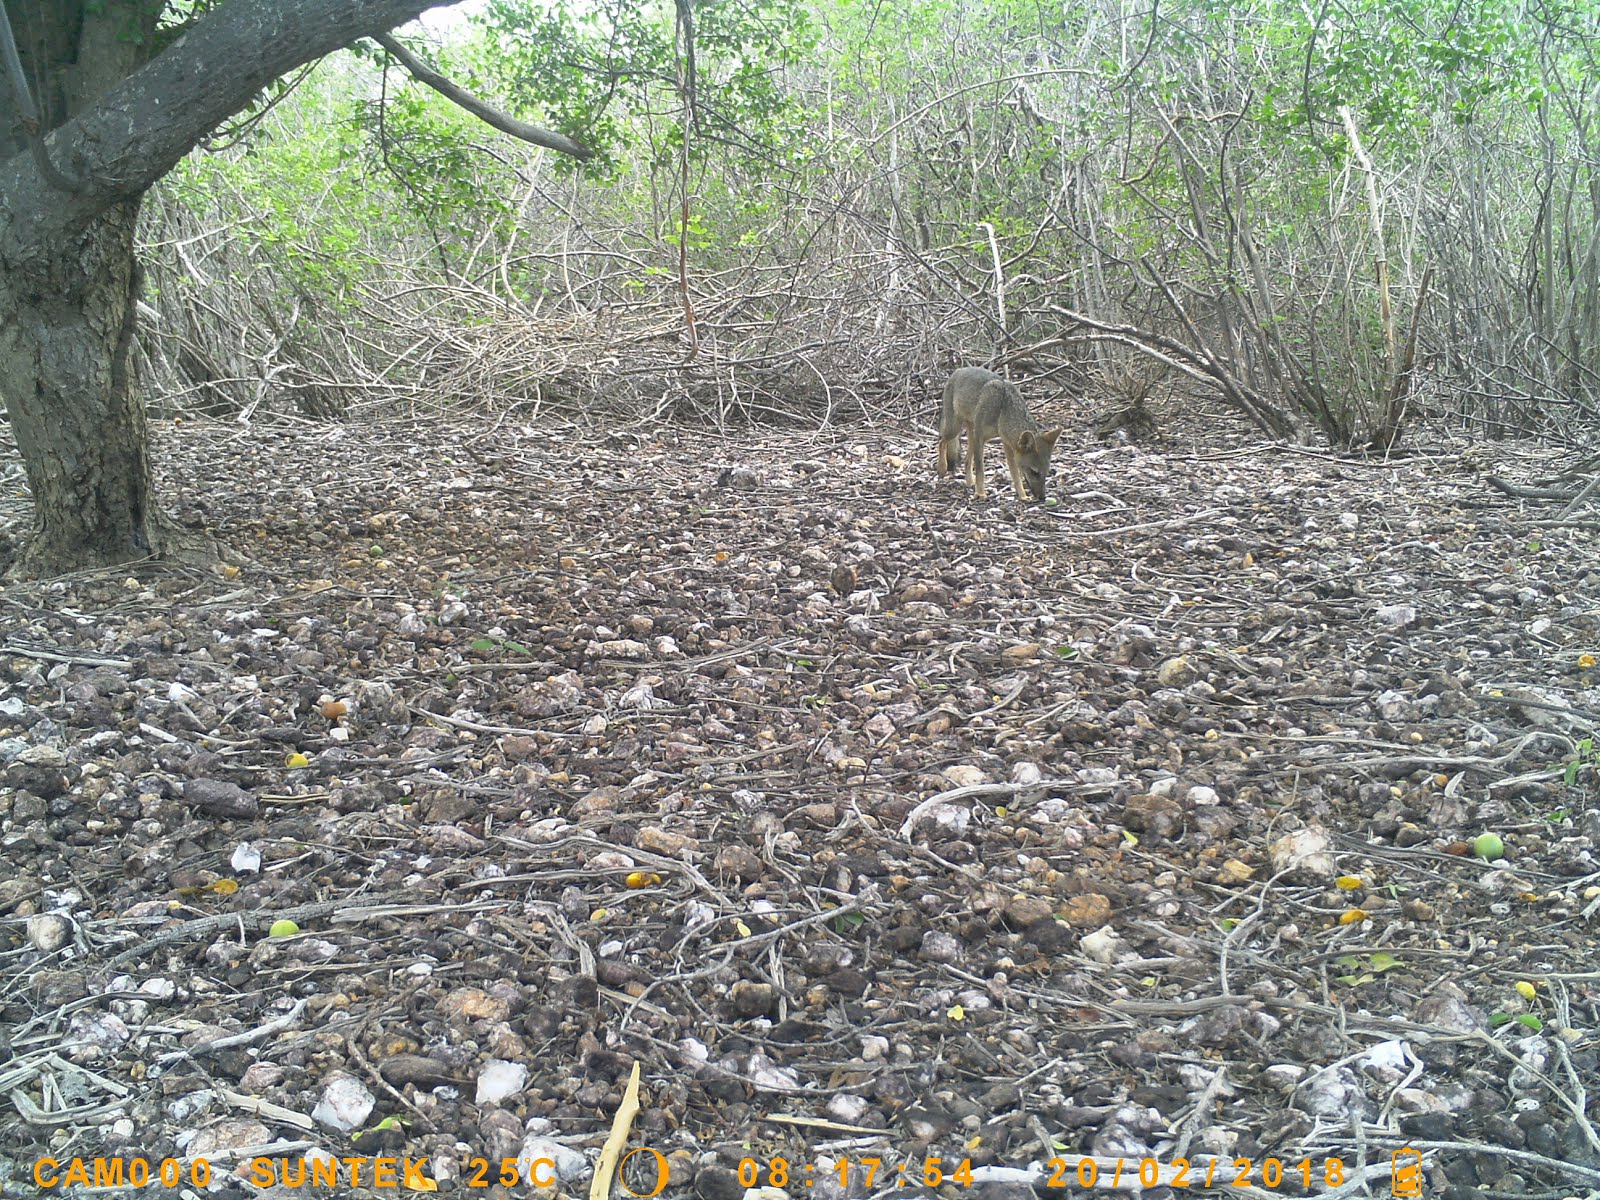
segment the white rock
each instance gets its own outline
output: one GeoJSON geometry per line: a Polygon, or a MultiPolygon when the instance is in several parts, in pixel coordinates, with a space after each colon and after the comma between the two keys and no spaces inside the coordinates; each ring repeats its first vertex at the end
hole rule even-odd
{"type": "Polygon", "coordinates": [[[624,706],[642,710],[648,710],[669,707],[668,702],[656,696],[653,687],[648,683],[639,683],[622,695],[621,702],[624,706]]]}
{"type": "Polygon", "coordinates": [[[1353,1116],[1358,1118],[1371,1109],[1371,1105],[1354,1076],[1344,1066],[1330,1070],[1324,1070],[1311,1075],[1298,1090],[1297,1095],[1301,1107],[1310,1115],[1330,1121],[1350,1121],[1353,1116]]]}
{"type": "Polygon", "coordinates": [[[1386,1082],[1393,1084],[1403,1078],[1410,1068],[1412,1057],[1406,1043],[1399,1039],[1389,1039],[1371,1046],[1360,1061],[1364,1066],[1386,1082]]]}
{"type": "MultiPolygon", "coordinates": [[[[1055,797],[1046,797],[1036,802],[1026,815],[1026,819],[1031,823],[1042,826],[1054,824],[1071,819],[1076,815],[1076,811],[1070,803],[1063,799],[1055,797]]],[[[1072,838],[1077,831],[1066,830],[1059,835],[1065,838],[1072,838]]],[[[1063,846],[1066,849],[1075,849],[1081,847],[1081,837],[1076,845],[1063,846]]]]}
{"type": "Polygon", "coordinates": [[[1382,719],[1389,720],[1399,719],[1413,712],[1413,706],[1410,700],[1404,693],[1391,689],[1380,693],[1372,700],[1382,719]]]}
{"type": "Polygon", "coordinates": [[[295,939],[289,950],[289,956],[295,961],[315,964],[330,961],[339,956],[340,950],[335,944],[324,938],[307,937],[295,939]]]}
{"type": "Polygon", "coordinates": [[[72,929],[71,921],[57,913],[44,913],[28,918],[25,929],[28,941],[37,949],[44,953],[53,953],[58,950],[70,940],[72,929]]]}
{"type": "Polygon", "coordinates": [[[129,1025],[140,1025],[148,1019],[149,1005],[145,1000],[113,999],[110,1003],[110,1011],[129,1025]]]}
{"type": "Polygon", "coordinates": [[[1335,873],[1335,864],[1329,849],[1330,841],[1326,832],[1318,826],[1309,826],[1274,840],[1268,850],[1273,874],[1292,871],[1309,874],[1319,879],[1330,879],[1335,873]]]}
{"type": "Polygon", "coordinates": [[[749,1079],[759,1090],[780,1092],[797,1091],[801,1086],[800,1077],[797,1071],[792,1068],[781,1066],[763,1054],[756,1053],[751,1056],[749,1067],[749,1079]]]}
{"type": "Polygon", "coordinates": [[[1043,773],[1036,763],[1029,761],[1019,761],[1013,765],[1011,776],[1011,782],[1020,786],[1029,787],[1040,783],[1043,778],[1043,773]]]}
{"type": "Polygon", "coordinates": [[[540,819],[529,828],[529,840],[540,843],[551,843],[567,835],[571,828],[571,824],[566,817],[557,816],[540,819]]]}
{"type": "Polygon", "coordinates": [[[857,1124],[870,1108],[869,1102],[863,1097],[850,1093],[840,1092],[831,1097],[823,1109],[826,1117],[837,1122],[852,1124],[857,1124]]]}
{"type": "Polygon", "coordinates": [[[1538,1094],[1542,1087],[1548,1086],[1545,1081],[1552,1055],[1552,1045],[1544,1036],[1534,1036],[1517,1040],[1515,1051],[1521,1062],[1512,1068],[1506,1080],[1513,1092],[1525,1094],[1538,1094]]]}
{"type": "Polygon", "coordinates": [[[256,873],[260,871],[262,860],[261,851],[251,843],[246,842],[238,845],[233,852],[229,863],[236,873],[256,873]]]}
{"type": "Polygon", "coordinates": [[[201,1089],[177,1097],[167,1104],[165,1112],[175,1122],[184,1123],[208,1109],[215,1100],[215,1093],[209,1089],[201,1089]]]}
{"type": "Polygon", "coordinates": [[[129,1026],[115,1013],[107,1011],[80,1011],[72,1016],[68,1024],[65,1041],[71,1044],[66,1056],[74,1062],[92,1061],[120,1048],[131,1036],[129,1026]]]}
{"type": "Polygon", "coordinates": [[[1401,1087],[1392,1092],[1391,1100],[1397,1111],[1414,1114],[1431,1113],[1447,1113],[1451,1110],[1446,1103],[1428,1091],[1418,1088],[1401,1087]]]}
{"type": "Polygon", "coordinates": [[[528,1079],[528,1069],[524,1064],[498,1059],[490,1059],[480,1070],[477,1077],[476,1103],[480,1105],[497,1103],[521,1092],[528,1079]]]}
{"type": "Polygon", "coordinates": [[[66,755],[57,747],[44,745],[26,747],[16,755],[16,760],[24,765],[48,769],[61,769],[67,765],[66,755]]]}
{"type": "Polygon", "coordinates": [[[972,818],[971,810],[961,803],[949,803],[938,805],[924,815],[924,823],[930,823],[939,831],[947,837],[958,837],[964,834],[970,825],[972,818]]]}
{"type": "Polygon", "coordinates": [[[537,1179],[548,1182],[553,1171],[556,1179],[562,1181],[576,1180],[588,1173],[589,1165],[586,1155],[545,1136],[529,1136],[522,1144],[518,1157],[523,1180],[533,1178],[535,1174],[535,1164],[541,1160],[552,1165],[537,1167],[537,1179]]]}
{"type": "Polygon", "coordinates": [[[959,962],[962,958],[964,946],[961,940],[952,934],[938,930],[929,930],[924,933],[918,956],[925,961],[949,964],[959,962]]]}
{"type": "Polygon", "coordinates": [[[337,1075],[327,1080],[320,1099],[311,1114],[313,1119],[326,1126],[342,1132],[347,1132],[361,1125],[371,1113],[376,1103],[375,1097],[358,1079],[344,1075],[337,1075]]]}
{"type": "Polygon", "coordinates": [[[1110,965],[1115,962],[1123,947],[1122,941],[1111,927],[1106,926],[1085,935],[1080,941],[1080,948],[1093,961],[1106,965],[1110,965]]]}
{"type": "Polygon", "coordinates": [[[1403,604],[1379,606],[1374,613],[1374,618],[1381,624],[1396,628],[1410,627],[1417,619],[1418,613],[1414,606],[1403,604]]]}
{"type": "Polygon", "coordinates": [[[709,1052],[706,1044],[697,1038],[686,1037],[679,1040],[678,1047],[681,1058],[681,1065],[688,1067],[704,1065],[709,1059],[709,1052]]]}
{"type": "Polygon", "coordinates": [[[263,1146],[271,1142],[272,1136],[267,1127],[259,1121],[246,1118],[228,1118],[197,1132],[185,1148],[185,1153],[194,1157],[212,1157],[224,1152],[242,1148],[263,1146]]]}
{"type": "Polygon", "coordinates": [[[957,764],[944,769],[941,776],[953,787],[964,787],[982,785],[986,780],[985,773],[978,767],[968,764],[957,764]]]}

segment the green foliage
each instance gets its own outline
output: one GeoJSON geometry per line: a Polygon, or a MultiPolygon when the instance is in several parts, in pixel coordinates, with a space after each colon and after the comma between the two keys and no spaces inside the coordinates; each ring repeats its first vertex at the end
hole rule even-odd
{"type": "Polygon", "coordinates": [[[1341,972],[1335,979],[1346,986],[1354,987],[1374,982],[1378,976],[1388,971],[1405,967],[1403,961],[1386,952],[1379,951],[1363,955],[1348,954],[1340,956],[1335,964],[1341,972]]]}
{"type": "Polygon", "coordinates": [[[773,146],[794,135],[792,93],[785,87],[784,74],[808,52],[817,39],[807,10],[799,0],[701,0],[693,5],[693,127],[687,126],[688,57],[671,4],[635,5],[628,0],[543,4],[528,0],[492,0],[483,19],[484,51],[476,64],[484,77],[498,82],[495,92],[513,97],[519,107],[596,151],[589,163],[558,159],[558,169],[614,180],[624,168],[627,152],[638,144],[657,166],[674,162],[686,141],[693,162],[731,153],[765,160],[773,146]]]}
{"type": "Polygon", "coordinates": [[[506,656],[523,657],[531,657],[531,652],[526,645],[511,639],[503,638],[477,637],[470,642],[470,649],[477,654],[484,655],[499,653],[506,656]]]}
{"type": "Polygon", "coordinates": [[[1529,1013],[1511,1014],[1501,1011],[1496,1011],[1489,1014],[1488,1020],[1491,1027],[1497,1028],[1514,1022],[1523,1026],[1535,1034],[1543,1031],[1543,1020],[1535,1014],[1529,1013]]]}
{"type": "Polygon", "coordinates": [[[505,190],[483,187],[484,159],[478,144],[483,135],[476,120],[414,87],[407,87],[381,100],[356,100],[352,126],[363,135],[351,146],[366,171],[386,171],[404,191],[416,215],[448,242],[456,235],[471,236],[470,224],[509,215],[512,209],[505,190]]]}
{"type": "Polygon", "coordinates": [[[192,156],[177,165],[162,186],[196,212],[214,212],[235,224],[236,236],[252,251],[264,253],[300,293],[322,297],[337,307],[349,307],[359,282],[379,259],[369,247],[373,229],[385,226],[383,203],[365,190],[353,160],[359,146],[350,122],[338,120],[339,104],[334,89],[314,85],[301,89],[294,104],[273,110],[275,118],[289,122],[272,127],[259,123],[222,152],[192,156]]]}
{"type": "Polygon", "coordinates": [[[1600,770],[1600,753],[1592,737],[1584,737],[1576,743],[1574,757],[1564,764],[1562,779],[1566,786],[1571,787],[1575,786],[1586,768],[1593,770],[1600,770]]]}
{"type": "MultiPolygon", "coordinates": [[[[1461,124],[1471,120],[1483,102],[1528,89],[1534,77],[1535,47],[1522,16],[1523,7],[1497,0],[1466,6],[1434,0],[1411,0],[1400,6],[1385,0],[1360,0],[1335,6],[1324,2],[1316,12],[1269,4],[1270,39],[1285,68],[1265,83],[1257,113],[1265,125],[1286,131],[1333,123],[1337,107],[1349,104],[1357,113],[1361,127],[1402,143],[1414,144],[1431,122],[1442,117],[1461,124]],[[1301,63],[1299,75],[1287,68],[1301,63]]],[[[1323,129],[1325,149],[1343,150],[1343,137],[1334,129],[1323,129]]]]}
{"type": "MultiPolygon", "coordinates": [[[[345,304],[396,261],[510,291],[509,300],[636,307],[673,301],[681,248],[693,273],[750,272],[799,263],[843,277],[876,269],[894,238],[922,258],[899,281],[961,311],[942,339],[966,338],[992,312],[990,226],[1006,278],[1007,335],[1015,342],[1056,332],[1053,308],[1087,296],[1136,324],[1190,335],[1164,310],[1156,281],[1166,282],[1208,332],[1246,330],[1251,387],[1278,400],[1299,386],[1306,415],[1336,441],[1357,444],[1365,414],[1382,413],[1395,380],[1372,269],[1377,249],[1364,189],[1338,109],[1347,106],[1377,172],[1393,289],[1390,307],[1403,337],[1420,264],[1431,257],[1422,195],[1451,227],[1485,145],[1524,153],[1542,135],[1565,156],[1571,176],[1482,196],[1478,218],[1508,231],[1500,243],[1473,248],[1480,261],[1522,261],[1543,213],[1575,216],[1565,239],[1573,280],[1585,269],[1586,208],[1596,191],[1592,121],[1596,0],[1458,3],[1453,0],[1183,0],[1154,9],[1088,0],[938,0],[894,6],[875,0],[692,0],[694,90],[678,8],[665,0],[492,0],[461,37],[415,51],[464,88],[515,117],[574,137],[596,152],[588,162],[515,145],[412,79],[375,48],[328,61],[291,95],[270,91],[225,154],[185,164],[170,186],[196,205],[225,203],[247,243],[284,266],[294,287],[345,304]],[[494,273],[480,270],[501,251],[557,228],[583,231],[557,254],[508,254],[494,273]],[[568,253],[598,256],[569,273],[568,253]],[[604,279],[581,296],[572,279],[604,279]]],[[[790,302],[765,296],[739,313],[756,324],[781,320],[790,302]]],[[[213,0],[168,4],[179,26],[213,0]]]]}

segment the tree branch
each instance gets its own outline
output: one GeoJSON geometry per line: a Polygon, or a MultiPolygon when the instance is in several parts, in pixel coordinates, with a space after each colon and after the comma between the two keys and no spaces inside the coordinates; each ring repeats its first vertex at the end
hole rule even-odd
{"type": "Polygon", "coordinates": [[[532,125],[507,115],[483,102],[409,53],[404,46],[387,33],[373,35],[373,39],[419,81],[437,91],[447,99],[484,122],[519,140],[560,152],[581,160],[593,158],[593,151],[586,145],[570,137],[532,125]]]}
{"type": "Polygon", "coordinates": [[[77,191],[80,185],[78,181],[69,179],[58,172],[49,158],[40,127],[39,111],[20,60],[9,16],[0,3],[0,65],[12,83],[14,97],[20,117],[19,122],[38,170],[53,187],[65,192],[77,191]]]}
{"type": "Polygon", "coordinates": [[[83,187],[64,195],[30,157],[19,153],[0,165],[0,265],[23,270],[80,232],[117,202],[142,194],[207,134],[238,111],[274,79],[361,38],[383,33],[441,4],[441,0],[226,0],[167,49],[109,91],[97,105],[48,134],[52,159],[83,187]]]}

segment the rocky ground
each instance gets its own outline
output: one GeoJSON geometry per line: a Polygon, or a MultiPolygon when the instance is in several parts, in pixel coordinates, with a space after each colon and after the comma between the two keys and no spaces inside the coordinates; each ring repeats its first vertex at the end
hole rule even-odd
{"type": "MultiPolygon", "coordinates": [[[[66,1174],[74,1156],[209,1164],[212,1195],[391,1195],[370,1159],[423,1157],[440,1193],[503,1196],[505,1160],[551,1159],[535,1193],[582,1195],[635,1065],[641,1106],[628,1137],[667,1156],[669,1195],[734,1200],[752,1181],[802,1196],[1100,1194],[1250,1196],[1389,1196],[1393,1150],[1414,1148],[1430,1198],[1599,1196],[1600,814],[1591,737],[1600,717],[1600,559],[1592,526],[1540,524],[1560,511],[1493,492],[1484,471],[1526,480],[1560,467],[1560,456],[1497,446],[1372,464],[1216,435],[1205,451],[1061,443],[1051,506],[1018,510],[994,448],[991,502],[934,479],[926,431],[716,442],[686,433],[575,439],[509,418],[366,428],[162,426],[159,461],[180,518],[213,529],[246,560],[214,573],[141,569],[4,587],[0,606],[0,1194],[90,1195],[66,1174]],[[337,1185],[285,1187],[279,1172],[318,1156],[345,1159],[337,1185]]],[[[628,1177],[648,1192],[656,1167],[635,1155],[628,1177]]],[[[14,486],[0,517],[26,518],[14,486]]]]}

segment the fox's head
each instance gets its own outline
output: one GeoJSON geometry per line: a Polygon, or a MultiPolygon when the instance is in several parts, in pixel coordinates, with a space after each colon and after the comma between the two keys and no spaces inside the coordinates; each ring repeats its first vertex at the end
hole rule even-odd
{"type": "Polygon", "coordinates": [[[1040,501],[1046,499],[1046,486],[1053,449],[1063,429],[1056,429],[1042,433],[1030,431],[1023,432],[1018,443],[1018,459],[1020,471],[1027,490],[1032,499],[1040,501]]]}

